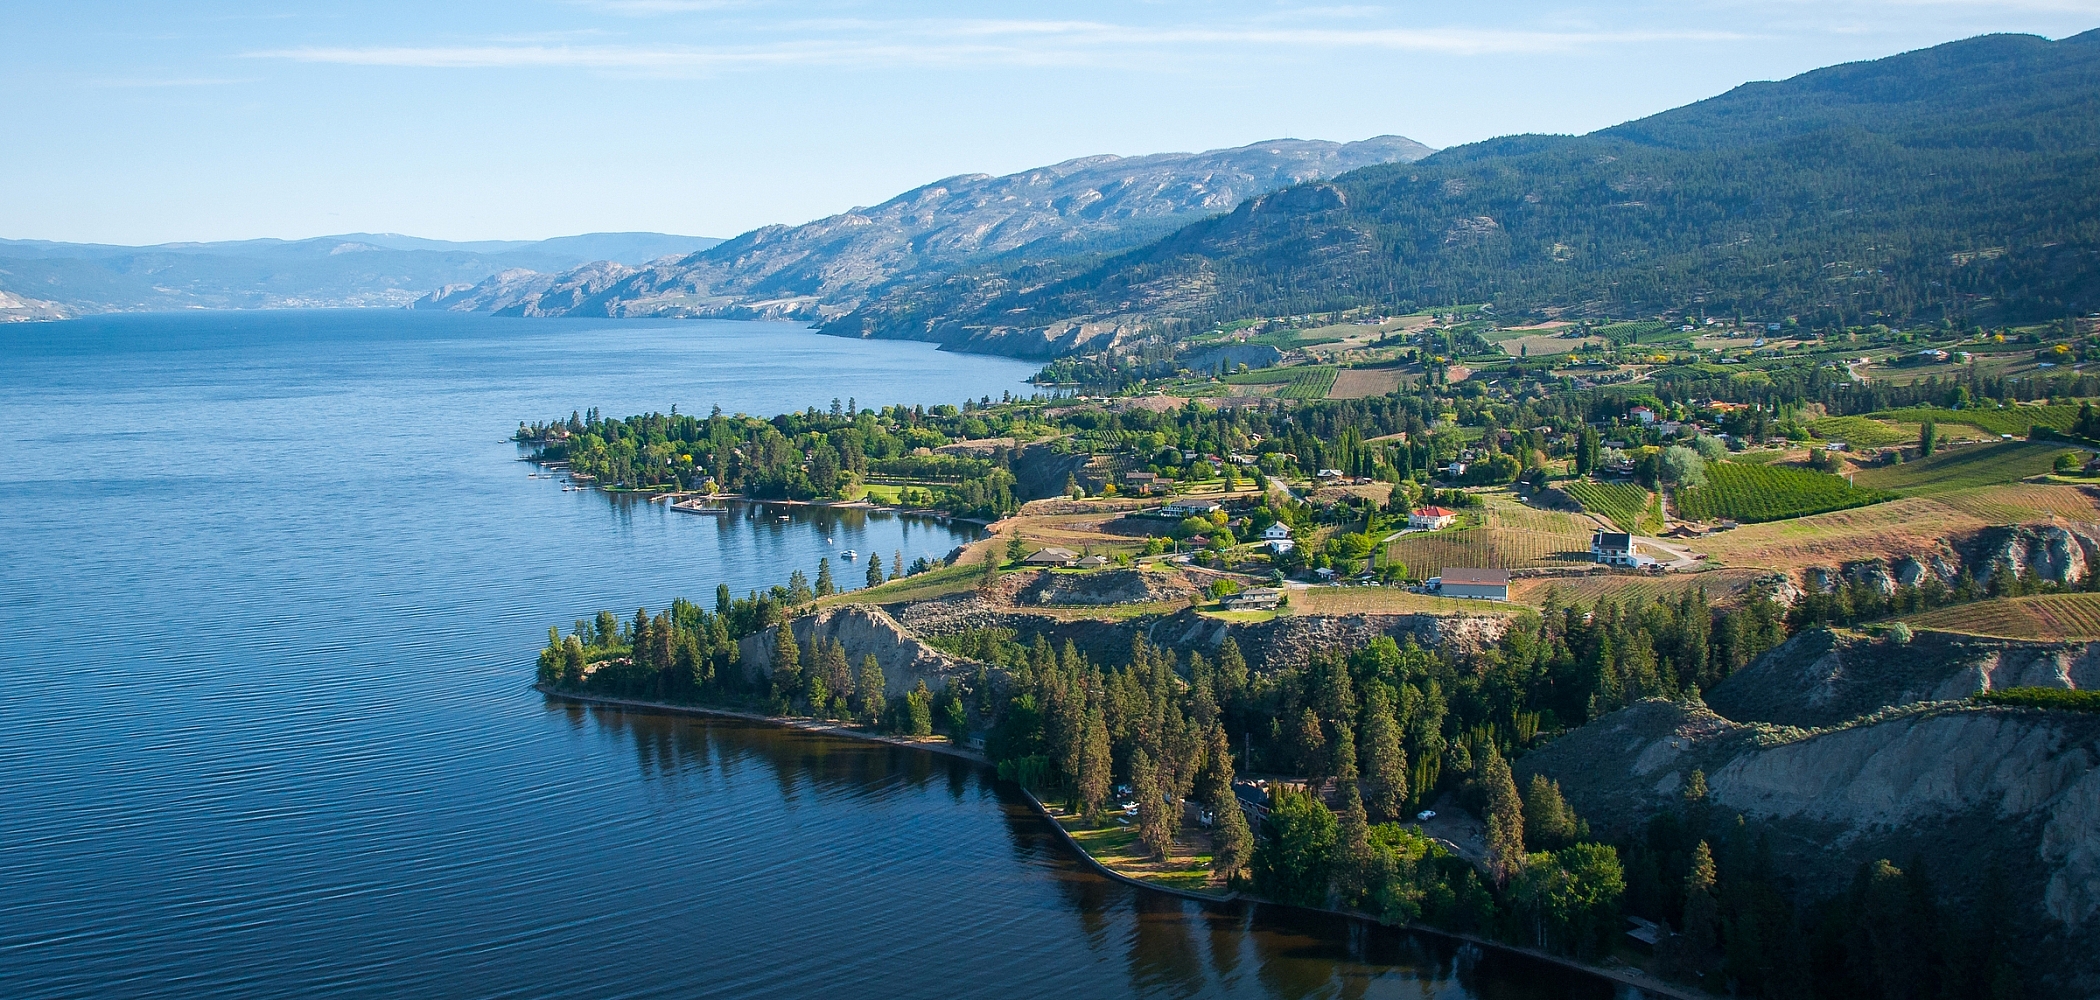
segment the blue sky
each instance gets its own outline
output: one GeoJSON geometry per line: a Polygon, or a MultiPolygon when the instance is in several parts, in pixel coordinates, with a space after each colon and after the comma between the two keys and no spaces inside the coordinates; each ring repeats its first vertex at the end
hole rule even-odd
{"type": "Polygon", "coordinates": [[[1737,84],[1999,30],[2061,37],[2100,25],[2100,0],[1687,0],[1602,6],[1560,2],[1331,4],[1261,2],[883,3],[734,0],[541,0],[320,3],[195,0],[179,3],[13,2],[0,19],[0,90],[7,110],[0,178],[0,237],[135,243],[387,231],[450,239],[531,238],[590,231],[650,230],[726,236],[769,222],[803,222],[959,172],[1002,173],[1082,155],[1216,148],[1277,137],[1353,139],[1392,132],[1441,147],[1513,132],[1582,132],[1710,96],[1737,84]]]}

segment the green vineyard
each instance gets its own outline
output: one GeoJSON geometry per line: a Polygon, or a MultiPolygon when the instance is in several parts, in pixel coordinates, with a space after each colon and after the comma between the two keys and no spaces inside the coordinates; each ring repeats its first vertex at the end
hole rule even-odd
{"type": "Polygon", "coordinates": [[[1585,511],[1603,516],[1624,532],[1638,533],[1643,514],[1650,504],[1650,495],[1647,490],[1628,483],[1603,483],[1590,480],[1578,480],[1561,485],[1561,489],[1583,506],[1585,511]]]}
{"type": "Polygon", "coordinates": [[[1795,468],[1720,462],[1709,467],[1707,485],[1677,490],[1674,503],[1680,517],[1691,520],[1732,520],[1745,523],[1776,521],[1856,507],[1895,498],[1895,493],[1856,487],[1837,476],[1795,468]]]}
{"type": "Polygon", "coordinates": [[[2055,457],[2071,449],[2064,445],[2038,442],[2010,442],[2001,444],[1971,445],[1943,450],[1932,456],[1898,465],[1881,466],[1860,471],[1853,480],[1860,486],[1923,495],[1980,486],[2008,484],[2052,471],[2055,457]]]}
{"type": "Polygon", "coordinates": [[[1280,398],[1312,400],[1324,399],[1332,389],[1337,377],[1337,368],[1320,366],[1303,369],[1301,374],[1277,394],[1280,398]]]}

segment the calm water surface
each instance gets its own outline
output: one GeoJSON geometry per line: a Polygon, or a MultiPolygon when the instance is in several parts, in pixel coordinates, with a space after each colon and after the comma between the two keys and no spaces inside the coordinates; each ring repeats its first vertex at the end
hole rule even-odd
{"type": "Polygon", "coordinates": [[[880,516],[714,521],[531,480],[505,435],[518,422],[584,409],[777,412],[831,401],[940,403],[1023,388],[1030,365],[893,343],[842,341],[775,324],[539,321],[385,312],[142,315],[0,328],[0,389],[11,431],[0,451],[0,629],[0,997],[1183,997],[1610,997],[1605,984],[1507,956],[1455,950],[1431,939],[1249,906],[1207,908],[1110,883],[1084,870],[1015,799],[968,765],[921,753],[730,723],[553,705],[525,687],[546,626],[603,607],[618,610],[767,585],[840,549],[939,555],[964,538],[949,527],[880,516]]]}

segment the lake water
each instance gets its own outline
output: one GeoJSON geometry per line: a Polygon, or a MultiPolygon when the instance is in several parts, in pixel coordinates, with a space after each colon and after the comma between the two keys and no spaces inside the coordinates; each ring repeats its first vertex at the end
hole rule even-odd
{"type": "Polygon", "coordinates": [[[552,321],[351,311],[133,316],[0,328],[0,391],[10,419],[0,467],[0,635],[0,997],[970,997],[1608,997],[1605,983],[1521,959],[1347,922],[1246,905],[1203,907],[1094,876],[1013,795],[967,764],[913,751],[735,723],[555,705],[527,688],[546,626],[586,614],[765,586],[840,549],[939,555],[964,538],[961,530],[877,515],[714,520],[529,479],[506,435],[518,421],[566,416],[572,409],[778,412],[832,401],[940,403],[1025,389],[1031,365],[904,344],[834,340],[781,324],[552,321]]]}

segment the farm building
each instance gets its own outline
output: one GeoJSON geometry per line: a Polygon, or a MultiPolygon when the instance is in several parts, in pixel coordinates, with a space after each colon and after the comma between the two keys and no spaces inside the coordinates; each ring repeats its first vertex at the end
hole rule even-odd
{"type": "Polygon", "coordinates": [[[1412,511],[1409,515],[1409,527],[1430,530],[1441,529],[1450,525],[1456,520],[1457,512],[1437,506],[1426,506],[1412,511]]]}
{"type": "Polygon", "coordinates": [[[1593,534],[1591,553],[1594,560],[1602,564],[1633,567],[1638,565],[1639,557],[1635,554],[1631,534],[1623,532],[1608,532],[1600,529],[1593,534]]]}
{"type": "Polygon", "coordinates": [[[1485,599],[1501,601],[1508,601],[1510,573],[1506,570],[1496,569],[1447,567],[1441,573],[1439,591],[1446,597],[1485,599]]]}

